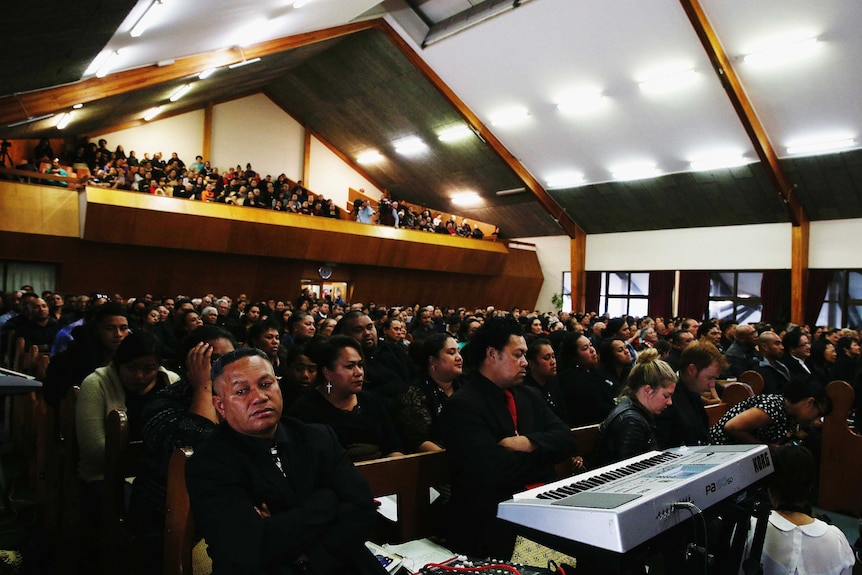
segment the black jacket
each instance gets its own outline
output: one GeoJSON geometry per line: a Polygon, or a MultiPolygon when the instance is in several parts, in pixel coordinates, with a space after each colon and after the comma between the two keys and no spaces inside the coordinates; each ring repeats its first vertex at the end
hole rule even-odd
{"type": "Polygon", "coordinates": [[[626,398],[614,408],[599,428],[599,449],[600,465],[606,465],[633,457],[657,449],[657,443],[655,435],[655,427],[652,417],[636,399],[626,398]]]}
{"type": "Polygon", "coordinates": [[[364,545],[365,537],[375,521],[375,507],[367,483],[353,466],[331,430],[324,426],[308,425],[286,417],[280,424],[274,441],[241,435],[224,423],[220,424],[188,460],[186,471],[187,485],[196,526],[208,543],[208,552],[213,560],[213,574],[285,574],[310,573],[317,575],[346,572],[362,575],[385,575],[385,571],[364,545]],[[269,451],[275,443],[287,477],[278,470],[269,451]],[[303,555],[308,557],[309,571],[301,571],[295,562],[303,555]],[[268,506],[271,517],[261,518],[254,509],[268,506]]]}
{"type": "Polygon", "coordinates": [[[676,386],[672,399],[672,404],[660,415],[655,418],[657,443],[660,449],[664,449],[683,445],[692,446],[709,444],[709,420],[700,395],[688,389],[683,382],[679,382],[676,386]]]}
{"type": "Polygon", "coordinates": [[[567,425],[555,415],[535,389],[520,385],[511,388],[518,416],[518,433],[529,438],[537,449],[529,453],[511,451],[499,445],[501,439],[515,435],[514,422],[507,407],[505,392],[481,374],[477,373],[446,402],[441,414],[441,424],[445,444],[451,458],[451,483],[452,491],[449,542],[452,550],[477,556],[510,557],[516,536],[512,525],[496,518],[497,504],[526,489],[527,485],[554,480],[553,465],[574,453],[575,443],[567,425]]]}

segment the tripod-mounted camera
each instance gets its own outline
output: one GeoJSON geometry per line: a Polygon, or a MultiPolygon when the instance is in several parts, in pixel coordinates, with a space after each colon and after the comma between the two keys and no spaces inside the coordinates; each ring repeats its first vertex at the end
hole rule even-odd
{"type": "Polygon", "coordinates": [[[11,146],[11,142],[4,139],[0,144],[0,163],[3,167],[7,167],[7,159],[8,161],[8,167],[13,168],[15,167],[14,163],[8,151],[11,146]]]}

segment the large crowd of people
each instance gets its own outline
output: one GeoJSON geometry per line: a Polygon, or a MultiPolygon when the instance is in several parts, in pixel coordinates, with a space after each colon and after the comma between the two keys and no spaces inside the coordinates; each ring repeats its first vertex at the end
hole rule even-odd
{"type": "MultiPolygon", "coordinates": [[[[284,172],[275,177],[256,172],[249,163],[221,170],[199,155],[188,164],[174,151],[168,159],[160,152],[138,154],[133,150],[126,152],[123,144],[109,150],[107,140],[101,138],[97,143],[84,139],[78,143],[73,154],[64,160],[74,169],[86,168],[90,175],[87,185],[209,202],[251,207],[282,212],[338,219],[342,217],[342,209],[333,200],[307,190],[302,180],[292,181],[284,172]]],[[[365,200],[356,200],[349,216],[356,222],[482,239],[484,232],[464,219],[459,223],[453,214],[446,221],[438,211],[434,216],[429,208],[417,211],[405,201],[392,199],[385,190],[376,210],[365,200]]],[[[43,138],[34,148],[32,158],[16,167],[35,172],[43,165],[45,173],[67,176],[48,139],[43,138]]],[[[51,184],[63,185],[52,180],[51,184]]]]}
{"type": "MultiPolygon", "coordinates": [[[[495,518],[496,504],[530,485],[552,479],[554,464],[575,456],[570,427],[600,423],[598,453],[594,460],[572,459],[573,469],[595,468],[656,449],[699,444],[760,443],[775,447],[792,441],[810,450],[816,466],[820,421],[832,408],[824,386],[837,377],[862,386],[859,333],[849,329],[679,318],[634,318],[533,310],[360,303],[305,291],[296,298],[253,300],[245,295],[176,296],[37,293],[27,289],[4,294],[0,309],[0,334],[5,352],[13,336],[52,354],[44,386],[45,398],[56,407],[73,385],[82,387],[78,400],[78,436],[82,446],[80,476],[88,485],[88,505],[97,505],[106,412],[118,408],[128,410],[134,435],[145,442],[146,455],[132,494],[132,525],[152,548],[161,544],[167,462],[174,447],[203,447],[214,430],[229,426],[242,435],[273,438],[282,425],[293,435],[304,424],[328,426],[332,437],[315,436],[314,442],[338,442],[340,456],[352,461],[446,449],[451,455],[453,474],[447,535],[455,550],[478,556],[506,556],[514,543],[513,527],[495,518]],[[710,429],[705,406],[720,400],[722,385],[751,369],[764,375],[765,391],[733,407],[710,429]],[[218,386],[215,366],[227,356],[238,371],[218,386]],[[234,349],[256,349],[255,355],[233,356],[234,349]],[[264,379],[246,381],[253,366],[264,379]]],[[[237,511],[244,525],[280,512],[271,508],[237,511]]],[[[195,513],[206,505],[189,485],[195,513]]],[[[228,531],[210,525],[209,530],[223,541],[228,531]]],[[[206,522],[215,520],[211,513],[200,511],[206,522]]]]}

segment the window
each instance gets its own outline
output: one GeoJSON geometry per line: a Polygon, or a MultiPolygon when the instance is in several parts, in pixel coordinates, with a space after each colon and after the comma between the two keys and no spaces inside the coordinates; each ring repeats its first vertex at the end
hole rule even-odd
{"type": "Polygon", "coordinates": [[[572,308],[571,281],[572,274],[569,270],[563,273],[562,280],[562,299],[563,297],[562,311],[571,312],[572,308]]]}
{"type": "Polygon", "coordinates": [[[601,274],[601,285],[599,307],[602,313],[606,313],[613,317],[628,315],[642,318],[648,314],[648,298],[649,272],[638,273],[608,272],[601,274]]]}
{"type": "Polygon", "coordinates": [[[40,293],[45,290],[54,290],[58,265],[50,264],[10,261],[0,261],[0,291],[9,291],[16,290],[25,285],[31,285],[36,293],[40,293]]]}
{"type": "Polygon", "coordinates": [[[834,326],[857,326],[862,325],[862,272],[858,271],[843,270],[834,272],[828,287],[824,302],[821,307],[816,324],[834,326]]]}
{"type": "Polygon", "coordinates": [[[761,321],[762,304],[761,295],[762,272],[715,272],[710,274],[710,287],[708,308],[708,317],[722,319],[733,319],[741,323],[756,323],[761,321]]]}

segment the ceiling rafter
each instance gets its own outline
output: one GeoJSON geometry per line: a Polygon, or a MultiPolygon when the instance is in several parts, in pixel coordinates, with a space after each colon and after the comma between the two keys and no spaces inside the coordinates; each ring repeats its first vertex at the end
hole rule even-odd
{"type": "Polygon", "coordinates": [[[795,192],[795,185],[790,182],[780,165],[778,157],[763,127],[710,22],[698,0],[679,0],[705,50],[758,156],[767,168],[767,172],[786,207],[791,221],[794,226],[804,225],[809,219],[795,192]]]}
{"type": "MultiPolygon", "coordinates": [[[[77,104],[85,104],[108,97],[194,75],[206,69],[226,66],[238,62],[241,58],[237,50],[230,48],[214,52],[178,59],[173,64],[161,67],[154,65],[120,72],[101,78],[92,78],[71,84],[20,94],[14,94],[0,98],[0,125],[7,124],[70,108],[77,104]]],[[[263,42],[243,49],[243,56],[248,59],[274,54],[375,27],[374,20],[343,25],[326,29],[263,42]]]]}

